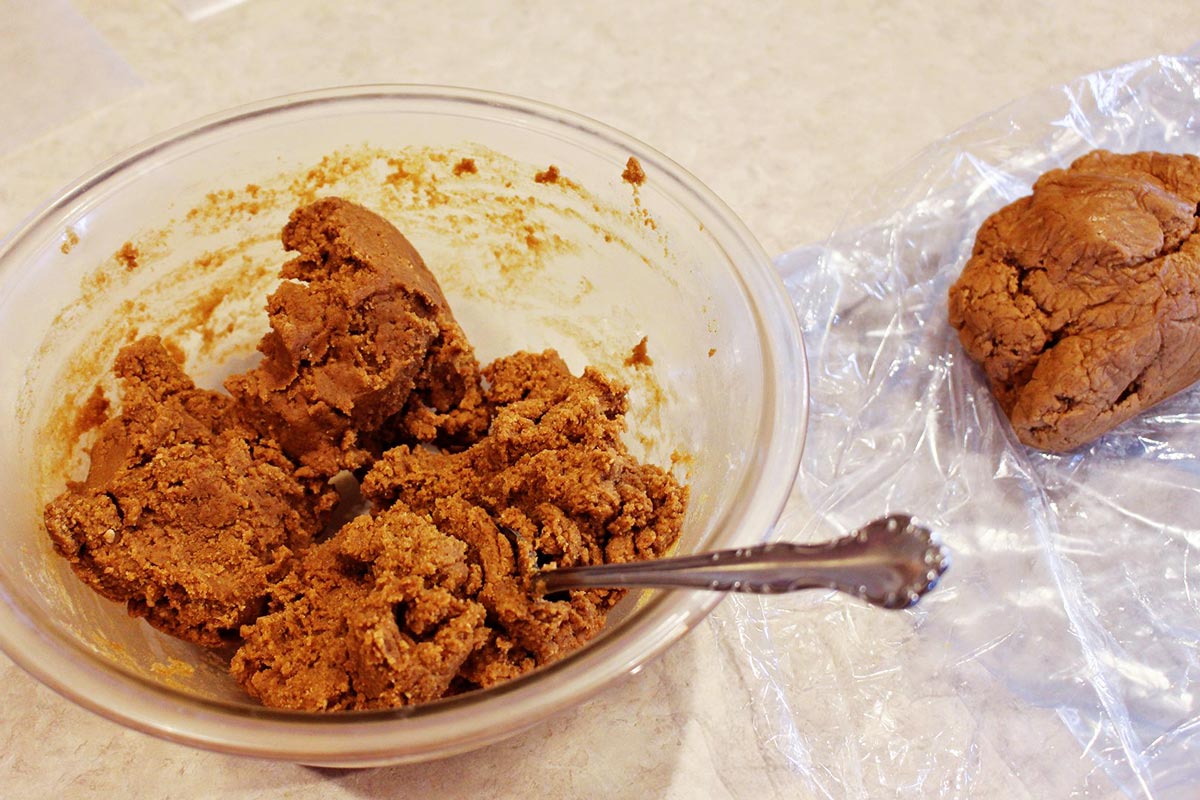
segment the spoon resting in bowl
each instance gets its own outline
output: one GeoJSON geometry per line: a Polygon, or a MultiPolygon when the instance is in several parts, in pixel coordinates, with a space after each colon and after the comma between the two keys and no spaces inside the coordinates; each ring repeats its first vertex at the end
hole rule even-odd
{"type": "Polygon", "coordinates": [[[770,594],[823,587],[847,593],[886,609],[908,608],[935,586],[949,565],[949,554],[929,529],[916,524],[909,515],[897,514],[874,520],[842,538],[817,544],[771,543],[679,557],[593,566],[569,567],[542,571],[534,579],[533,592],[543,595],[570,589],[589,588],[678,588],[770,594]]]}

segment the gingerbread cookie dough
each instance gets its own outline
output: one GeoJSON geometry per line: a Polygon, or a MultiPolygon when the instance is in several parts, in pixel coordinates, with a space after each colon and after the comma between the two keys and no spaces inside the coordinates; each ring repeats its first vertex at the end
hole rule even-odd
{"type": "Polygon", "coordinates": [[[298,477],[296,463],[240,419],[229,396],[196,388],[158,338],[145,338],[122,350],[113,367],[122,385],[122,413],[100,426],[85,481],[72,484],[45,509],[45,522],[56,551],[68,559],[77,575],[103,596],[127,604],[129,612],[165,632],[200,645],[215,647],[239,640],[240,628],[264,612],[270,584],[288,574],[296,554],[308,547],[337,498],[327,484],[298,477]]]}
{"type": "Polygon", "coordinates": [[[317,476],[330,477],[341,470],[365,467],[384,444],[414,439],[443,444],[468,444],[487,428],[487,411],[482,407],[477,362],[436,281],[408,240],[380,216],[339,198],[327,198],[293,212],[282,234],[283,246],[300,254],[282,267],[283,282],[267,301],[271,330],[259,345],[264,360],[256,370],[227,379],[226,386],[250,421],[317,476]]]}
{"type": "Polygon", "coordinates": [[[379,510],[373,518],[359,518],[310,552],[274,593],[271,612],[243,630],[244,643],[233,659],[233,674],[249,692],[269,705],[314,710],[366,708],[414,703],[500,682],[562,657],[599,632],[620,591],[579,590],[557,600],[530,595],[530,578],[540,568],[660,557],[677,540],[687,494],[665,471],[633,460],[621,442],[625,392],[593,369],[575,378],[554,352],[537,355],[518,353],[487,367],[488,401],[496,413],[489,433],[471,448],[455,454],[402,445],[387,452],[365,477],[362,489],[379,510]]]}
{"type": "Polygon", "coordinates": [[[316,711],[394,707],[436,699],[446,694],[466,659],[487,640],[486,609],[467,594],[479,577],[469,568],[467,543],[441,531],[429,520],[398,506],[371,517],[356,517],[329,540],[309,550],[294,570],[273,588],[273,611],[244,630],[245,641],[232,659],[231,673],[247,692],[269,706],[316,711]]]}
{"type": "Polygon", "coordinates": [[[166,632],[209,647],[235,646],[230,672],[248,693],[270,706],[318,711],[396,707],[490,686],[560,658],[598,633],[621,591],[581,590],[545,598],[530,593],[530,579],[538,569],[659,557],[678,540],[688,493],[667,471],[634,460],[623,443],[626,389],[592,368],[574,377],[554,351],[503,357],[481,371],[435,280],[406,239],[378,215],[334,197],[295,211],[283,234],[284,245],[300,254],[283,268],[284,282],[268,301],[271,329],[260,345],[264,360],[255,370],[228,379],[229,395],[197,389],[161,342],[150,337],[123,349],[114,368],[123,385],[120,415],[103,423],[93,448],[89,475],[46,506],[45,520],[53,541],[83,580],[166,632]],[[325,529],[336,496],[326,479],[349,470],[359,479],[372,511],[331,532],[325,529]]]}
{"type": "Polygon", "coordinates": [[[1196,233],[1200,199],[1200,158],[1156,153],[1115,154],[1097,150],[1075,161],[1069,169],[1049,171],[1036,182],[1032,193],[987,218],[978,233],[971,259],[949,293],[949,316],[969,356],[983,367],[993,392],[1022,443],[1049,451],[1067,451],[1084,444],[1200,379],[1200,234],[1196,233]]]}

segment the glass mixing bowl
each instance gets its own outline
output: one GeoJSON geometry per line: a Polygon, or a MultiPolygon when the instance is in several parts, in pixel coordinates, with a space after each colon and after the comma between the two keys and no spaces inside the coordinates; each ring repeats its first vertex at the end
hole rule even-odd
{"type": "Polygon", "coordinates": [[[753,543],[769,536],[790,491],[802,449],[807,409],[806,364],[796,316],[771,263],[735,215],[695,178],[653,149],[602,124],[546,105],[491,93],[435,87],[370,86],[300,94],[237,109],[167,133],[76,182],[17,229],[0,247],[0,339],[7,349],[0,370],[0,599],[0,645],[11,658],[57,692],[113,720],[168,739],[220,751],[334,766],[363,766],[433,758],[492,743],[586,699],[651,660],[701,620],[721,596],[689,592],[631,594],[614,612],[606,632],[568,658],[496,688],[396,711],[310,714],[265,709],[240,693],[217,656],[159,634],[81,584],[51,548],[41,522],[42,505],[85,467],[87,439],[77,416],[97,383],[117,398],[109,370],[119,345],[138,334],[160,333],[178,343],[200,385],[217,386],[222,375],[245,368],[266,325],[264,302],[285,257],[277,237],[291,207],[314,197],[338,193],[383,213],[412,240],[438,278],[482,362],[518,349],[557,348],[576,372],[590,362],[630,384],[630,447],[637,455],[674,470],[692,488],[679,554],[753,543]],[[633,347],[644,338],[652,366],[625,363],[633,347]]]}

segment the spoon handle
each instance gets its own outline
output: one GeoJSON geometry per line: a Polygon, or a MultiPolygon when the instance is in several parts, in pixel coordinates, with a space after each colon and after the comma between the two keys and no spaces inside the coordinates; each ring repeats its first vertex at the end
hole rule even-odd
{"type": "Polygon", "coordinates": [[[772,543],[687,556],[594,566],[560,568],[544,571],[535,580],[534,590],[541,594],[580,588],[683,588],[772,594],[810,588],[827,588],[845,592],[886,608],[907,608],[933,587],[949,565],[949,555],[930,530],[914,523],[909,515],[893,515],[873,521],[845,537],[819,544],[772,543]]]}

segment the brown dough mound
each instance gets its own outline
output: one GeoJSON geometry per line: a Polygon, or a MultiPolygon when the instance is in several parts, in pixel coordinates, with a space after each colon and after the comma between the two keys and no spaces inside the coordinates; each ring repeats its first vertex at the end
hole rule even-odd
{"type": "Polygon", "coordinates": [[[169,634],[212,648],[238,639],[239,628],[263,612],[268,584],[289,571],[294,553],[308,546],[337,497],[328,487],[296,478],[296,465],[274,445],[237,419],[229,397],[196,388],[158,339],[151,336],[122,349],[113,368],[122,383],[123,413],[101,425],[85,482],[73,483],[45,509],[44,520],[56,550],[68,559],[77,575],[105,597],[126,603],[129,611],[169,634]]]}
{"type": "Polygon", "coordinates": [[[1197,322],[1200,287],[1200,235],[1196,235],[1200,193],[1200,158],[1149,152],[1123,155],[1097,150],[1078,159],[1066,170],[1050,171],[1037,180],[1031,196],[1020,199],[987,218],[978,233],[972,256],[949,294],[949,317],[970,357],[982,365],[993,392],[1022,443],[1049,451],[1066,451],[1085,444],[1200,378],[1200,327],[1197,322]]]}
{"type": "Polygon", "coordinates": [[[386,453],[365,477],[362,492],[381,508],[397,502],[432,517],[440,529],[468,542],[474,559],[483,566],[484,587],[477,598],[487,609],[493,632],[486,645],[464,666],[463,677],[472,685],[489,686],[556,659],[590,639],[603,626],[605,613],[623,594],[611,590],[572,592],[569,601],[531,600],[522,590],[533,571],[548,564],[565,566],[641,560],[663,556],[677,541],[688,494],[665,470],[635,460],[623,445],[625,390],[591,367],[575,378],[553,350],[541,354],[519,353],[498,360],[484,370],[494,417],[488,435],[467,451],[446,454],[402,445],[386,453]],[[477,521],[494,518],[508,533],[477,521]]]}
{"type": "Polygon", "coordinates": [[[487,414],[481,400],[478,365],[469,342],[453,318],[437,282],[409,241],[384,218],[341,198],[326,198],[294,211],[282,234],[283,246],[300,254],[282,267],[283,282],[267,301],[271,330],[258,346],[265,358],[256,370],[227,379],[226,386],[261,432],[277,440],[285,451],[321,477],[365,466],[382,445],[403,441],[425,441],[447,446],[470,444],[487,428],[487,414]]]}
{"type": "Polygon", "coordinates": [[[499,360],[485,370],[496,418],[487,436],[467,450],[453,454],[403,446],[388,451],[365,477],[363,490],[381,509],[374,518],[358,518],[327,542],[309,550],[296,570],[272,590],[272,612],[242,630],[246,641],[233,660],[234,678],[266,705],[305,709],[364,709],[409,704],[495,684],[562,657],[598,633],[621,592],[608,590],[573,591],[564,600],[535,597],[528,592],[530,575],[546,565],[589,564],[657,557],[678,540],[687,491],[662,469],[637,463],[622,444],[624,391],[590,368],[577,379],[553,351],[538,355],[521,353],[499,360]]]}
{"type": "Polygon", "coordinates": [[[333,538],[309,550],[288,577],[273,589],[271,612],[243,630],[244,642],[231,661],[231,674],[249,693],[270,706],[317,711],[395,707],[437,699],[446,693],[464,661],[486,639],[485,610],[479,603],[464,598],[470,581],[478,582],[478,573],[467,568],[465,543],[442,533],[427,520],[398,506],[374,517],[359,517],[342,528],[333,538]]]}

